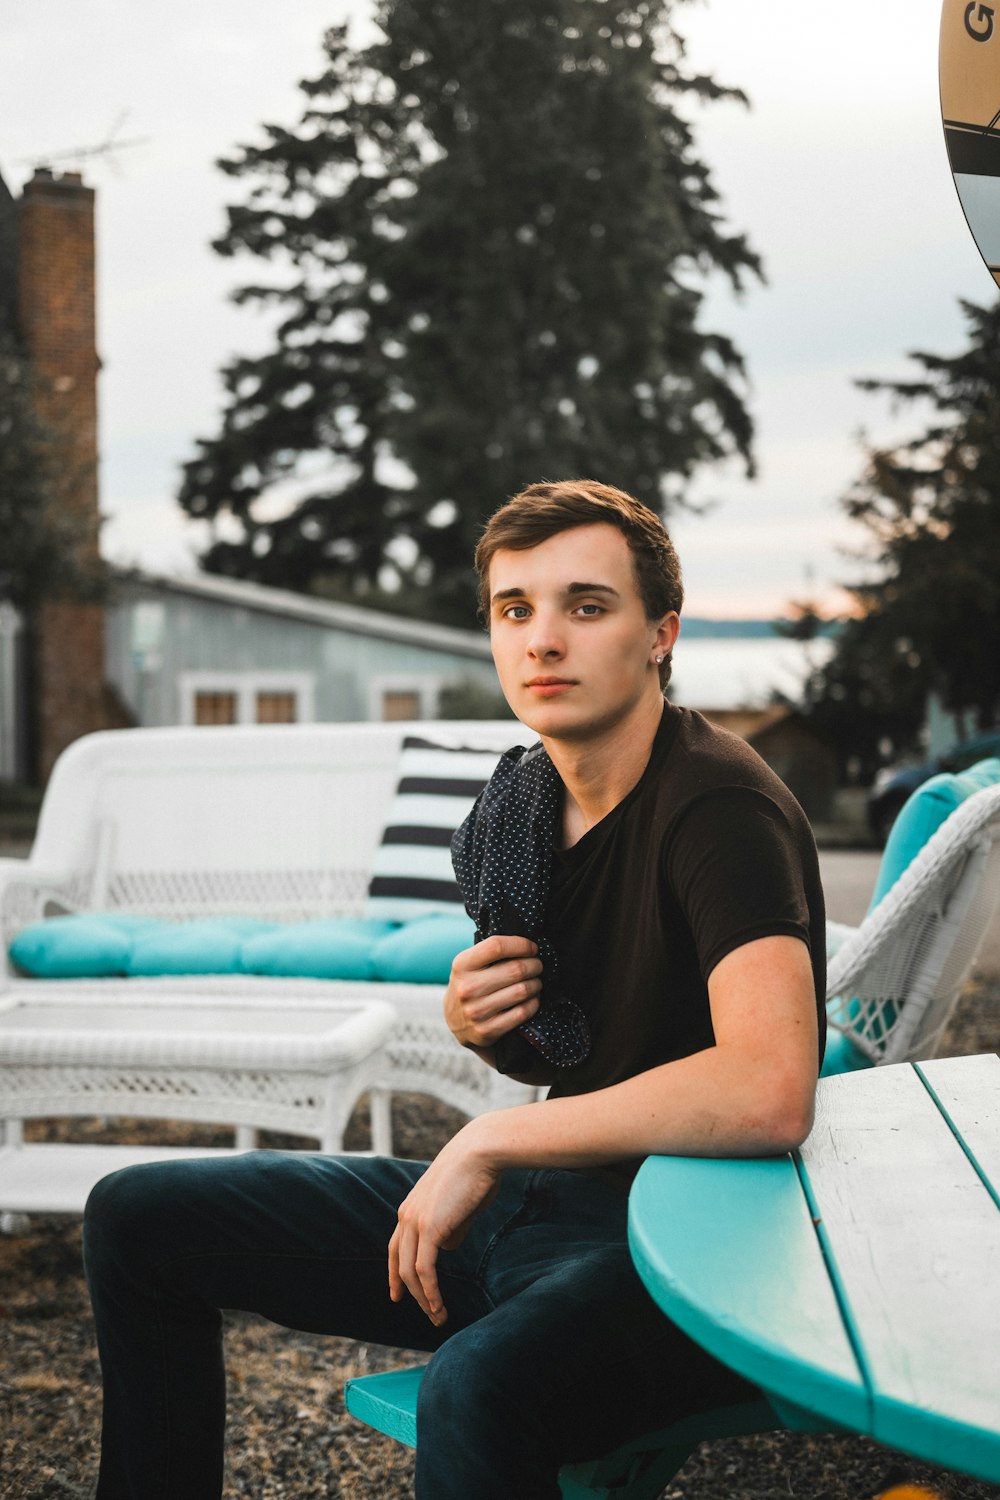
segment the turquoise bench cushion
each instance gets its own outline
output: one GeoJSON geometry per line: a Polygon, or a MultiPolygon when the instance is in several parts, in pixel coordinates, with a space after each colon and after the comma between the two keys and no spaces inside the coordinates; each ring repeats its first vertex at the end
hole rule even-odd
{"type": "Polygon", "coordinates": [[[94,913],[51,918],[23,928],[10,945],[10,957],[20,971],[37,978],[159,977],[173,975],[244,974],[341,980],[428,983],[447,983],[453,956],[473,943],[474,925],[465,914],[424,917],[405,924],[374,918],[336,918],[283,925],[250,918],[216,918],[174,923],[130,914],[94,913]]]}
{"type": "Polygon", "coordinates": [[[134,977],[154,977],[174,975],[231,974],[244,972],[242,960],[243,943],[251,936],[273,931],[275,924],[248,918],[217,918],[174,923],[168,922],[149,924],[134,935],[126,966],[126,973],[134,977]]]}
{"type": "Polygon", "coordinates": [[[869,910],[876,907],[932,836],[967,797],[1000,781],[1000,758],[992,757],[979,762],[961,773],[941,773],[932,777],[915,790],[907,800],[894,823],[887,840],[869,910]]]}
{"type": "Polygon", "coordinates": [[[406,924],[374,944],[372,956],[376,977],[384,981],[438,983],[448,983],[453,957],[474,943],[475,927],[471,918],[463,914],[429,916],[406,924]]]}
{"type": "Polygon", "coordinates": [[[376,977],[372,957],[373,947],[379,939],[395,931],[394,923],[370,918],[339,918],[298,923],[243,941],[242,961],[244,972],[261,975],[369,981],[376,977]]]}
{"type": "Polygon", "coordinates": [[[34,977],[45,978],[89,978],[125,974],[133,940],[139,931],[150,925],[149,920],[132,914],[93,913],[58,916],[28,925],[15,936],[9,947],[10,958],[18,969],[34,977]]]}

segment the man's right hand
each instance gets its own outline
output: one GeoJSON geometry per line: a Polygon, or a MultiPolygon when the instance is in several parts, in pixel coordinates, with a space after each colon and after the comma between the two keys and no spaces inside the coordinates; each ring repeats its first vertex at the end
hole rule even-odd
{"type": "Polygon", "coordinates": [[[449,1028],[460,1043],[488,1055],[498,1040],[533,1015],[540,1004],[542,966],[536,944],[524,937],[495,935],[458,954],[454,961],[444,999],[444,1015],[449,1028]]]}

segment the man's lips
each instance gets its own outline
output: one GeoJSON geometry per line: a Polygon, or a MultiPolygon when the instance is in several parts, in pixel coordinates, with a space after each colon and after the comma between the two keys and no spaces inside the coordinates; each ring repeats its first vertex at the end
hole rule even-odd
{"type": "Polygon", "coordinates": [[[529,690],[540,696],[554,696],[566,691],[576,685],[574,680],[551,677],[539,677],[528,681],[526,685],[529,690]]]}

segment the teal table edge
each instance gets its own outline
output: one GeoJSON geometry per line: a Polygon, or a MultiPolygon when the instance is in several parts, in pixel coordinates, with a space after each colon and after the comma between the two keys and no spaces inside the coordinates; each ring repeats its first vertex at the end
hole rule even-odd
{"type": "Polygon", "coordinates": [[[838,1298],[837,1279],[828,1269],[823,1226],[813,1214],[805,1171],[796,1153],[779,1158],[735,1160],[652,1156],[643,1163],[633,1185],[629,1205],[629,1245],[637,1271],[661,1310],[684,1332],[722,1362],[757,1385],[788,1427],[817,1430],[848,1429],[936,1464],[993,1482],[1000,1482],[1000,1434],[871,1394],[863,1350],[855,1346],[851,1318],[845,1316],[838,1298]],[[761,1237],[754,1244],[736,1240],[733,1225],[755,1224],[761,1237]],[[670,1233],[679,1215],[687,1233],[670,1233]],[[669,1243],[669,1265],[661,1248],[669,1243]]]}
{"type": "Polygon", "coordinates": [[[663,1312],[689,1336],[719,1360],[759,1386],[788,1427],[831,1429],[841,1427],[871,1434],[873,1426],[872,1404],[826,1272],[825,1261],[792,1157],[734,1160],[650,1156],[643,1164],[632,1187],[629,1209],[629,1245],[640,1277],[663,1312]],[[693,1230],[683,1243],[671,1242],[671,1267],[665,1267],[660,1251],[664,1218],[674,1214],[673,1205],[682,1205],[683,1222],[693,1230]],[[753,1221],[767,1226],[767,1239],[754,1244],[734,1242],[731,1225],[744,1219],[739,1204],[753,1202],[753,1221]],[[797,1288],[794,1303],[787,1291],[793,1284],[797,1288]],[[714,1293],[720,1287],[728,1289],[721,1298],[714,1293]]]}

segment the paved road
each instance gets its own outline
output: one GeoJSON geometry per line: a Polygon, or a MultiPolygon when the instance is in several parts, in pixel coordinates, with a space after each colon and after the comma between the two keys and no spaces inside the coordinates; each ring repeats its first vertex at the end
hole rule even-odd
{"type": "Polygon", "coordinates": [[[879,851],[865,851],[832,849],[820,851],[820,863],[828,916],[836,921],[858,925],[866,913],[874,887],[881,856],[879,851]]]}

